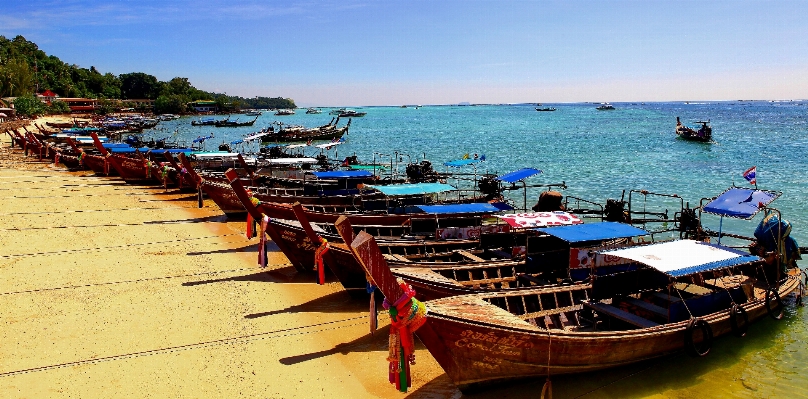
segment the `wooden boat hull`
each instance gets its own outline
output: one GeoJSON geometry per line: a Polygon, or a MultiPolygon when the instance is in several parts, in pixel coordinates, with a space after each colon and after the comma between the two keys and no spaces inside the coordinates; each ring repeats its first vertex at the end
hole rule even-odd
{"type": "Polygon", "coordinates": [[[90,154],[85,153],[85,154],[82,158],[82,163],[88,168],[93,171],[96,175],[109,176],[119,176],[118,170],[114,168],[107,164],[106,158],[100,155],[90,154]]]}
{"type": "MultiPolygon", "coordinates": [[[[495,307],[482,299],[487,295],[472,295],[427,302],[429,314],[426,324],[415,333],[457,386],[462,390],[519,379],[545,377],[548,373],[548,355],[550,375],[582,373],[634,363],[679,352],[684,349],[688,321],[635,330],[594,332],[571,332],[541,329],[525,323],[523,327],[502,321],[513,317],[509,312],[497,308],[503,319],[475,320],[474,315],[498,314],[480,310],[486,307],[495,307]],[[468,318],[458,318],[457,313],[469,314],[468,318]],[[448,313],[443,308],[453,308],[448,313]]],[[[714,338],[732,333],[728,311],[701,317],[711,326],[714,338]]],[[[765,300],[759,299],[742,305],[748,314],[750,323],[767,316],[765,300]]],[[[798,288],[798,279],[790,278],[779,289],[780,296],[784,297],[798,288]]]]}
{"type": "Polygon", "coordinates": [[[203,178],[201,185],[201,189],[221,210],[228,218],[242,218],[246,217],[247,211],[238,197],[232,188],[228,183],[208,178],[203,178]]]}
{"type": "Polygon", "coordinates": [[[127,183],[138,184],[155,184],[158,182],[155,176],[152,175],[144,160],[140,158],[131,158],[124,156],[112,155],[108,157],[110,165],[117,170],[120,175],[127,183]]]}

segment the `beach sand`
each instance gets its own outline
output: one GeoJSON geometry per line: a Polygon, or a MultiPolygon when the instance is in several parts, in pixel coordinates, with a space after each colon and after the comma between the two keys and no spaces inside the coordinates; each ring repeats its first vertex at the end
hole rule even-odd
{"type": "MultiPolygon", "coordinates": [[[[380,315],[380,330],[369,336],[367,302],[351,299],[334,280],[322,286],[313,283],[315,275],[298,275],[277,248],[271,248],[269,266],[262,270],[257,264],[256,239],[248,240],[243,236],[244,222],[228,222],[212,202],[197,210],[194,194],[164,192],[163,188],[127,185],[119,179],[91,176],[89,172],[70,172],[48,163],[21,159],[20,150],[10,153],[8,135],[3,135],[0,153],[0,321],[0,398],[84,397],[403,397],[386,381],[387,321],[380,315]]],[[[459,394],[426,350],[419,348],[410,395],[445,397],[459,394]]]]}

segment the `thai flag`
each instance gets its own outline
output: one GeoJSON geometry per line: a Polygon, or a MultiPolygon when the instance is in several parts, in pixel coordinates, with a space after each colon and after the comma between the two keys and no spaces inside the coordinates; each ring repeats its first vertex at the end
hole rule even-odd
{"type": "Polygon", "coordinates": [[[745,171],[742,175],[750,184],[755,185],[756,185],[756,166],[753,166],[745,171]]]}

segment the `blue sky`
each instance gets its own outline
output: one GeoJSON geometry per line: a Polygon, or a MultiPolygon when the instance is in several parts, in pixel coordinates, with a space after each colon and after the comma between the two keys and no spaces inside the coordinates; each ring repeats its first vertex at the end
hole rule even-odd
{"type": "Polygon", "coordinates": [[[10,39],[19,34],[65,62],[112,73],[146,72],[162,80],[185,76],[199,89],[249,97],[257,95],[291,97],[301,106],[546,102],[777,99],[808,98],[808,1],[412,1],[204,1],[30,1],[6,0],[0,12],[0,34],[10,39]]]}

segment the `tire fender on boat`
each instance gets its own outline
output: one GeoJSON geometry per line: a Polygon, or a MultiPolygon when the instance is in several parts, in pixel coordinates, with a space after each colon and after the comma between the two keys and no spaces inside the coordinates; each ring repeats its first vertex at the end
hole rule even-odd
{"type": "Polygon", "coordinates": [[[709,324],[704,319],[694,318],[689,322],[685,331],[685,349],[692,357],[702,357],[710,353],[713,337],[712,329],[709,324]],[[701,329],[703,340],[699,343],[695,343],[693,339],[694,332],[698,329],[701,329]]]}
{"type": "Polygon", "coordinates": [[[779,294],[778,290],[775,288],[770,288],[766,290],[765,299],[765,305],[769,315],[775,320],[779,320],[783,318],[783,303],[779,294]],[[773,307],[772,300],[773,298],[777,305],[773,307]]]}
{"type": "Polygon", "coordinates": [[[749,321],[748,315],[745,309],[737,304],[733,304],[732,308],[730,309],[729,314],[730,323],[732,330],[733,334],[739,337],[744,337],[748,331],[749,321]],[[743,321],[740,326],[738,322],[738,317],[741,317],[743,321]]]}

